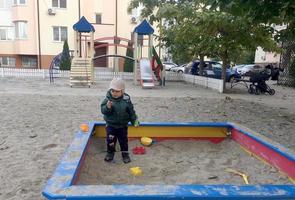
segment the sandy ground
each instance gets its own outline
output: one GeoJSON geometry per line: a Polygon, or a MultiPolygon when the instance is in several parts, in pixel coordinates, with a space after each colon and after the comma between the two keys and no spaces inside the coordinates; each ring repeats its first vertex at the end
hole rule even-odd
{"type": "MultiPolygon", "coordinates": [[[[72,140],[81,123],[91,120],[103,120],[99,110],[99,105],[108,87],[108,82],[97,82],[92,88],[70,88],[68,84],[69,80],[61,79],[51,86],[48,80],[31,80],[11,78],[0,78],[0,117],[1,121],[0,132],[0,181],[0,200],[11,200],[42,199],[41,192],[47,181],[54,171],[63,153],[72,140]]],[[[127,91],[131,96],[136,110],[141,121],[153,122],[158,121],[184,122],[201,121],[227,121],[239,123],[260,133],[291,149],[295,150],[295,108],[294,101],[295,89],[271,85],[276,91],[275,96],[263,95],[249,95],[245,88],[238,86],[224,94],[219,94],[212,90],[178,82],[167,82],[167,87],[144,90],[139,87],[134,87],[131,82],[127,82],[127,91]]]]}
{"type": "MultiPolygon", "coordinates": [[[[128,164],[123,164],[120,151],[116,153],[113,163],[107,163],[103,161],[106,152],[105,144],[103,139],[93,138],[86,157],[84,166],[82,168],[77,185],[91,185],[128,184],[166,184],[170,185],[191,184],[230,184],[243,185],[245,183],[242,177],[227,171],[229,169],[234,169],[249,176],[248,180],[250,184],[292,184],[287,177],[280,174],[274,167],[264,164],[256,158],[251,156],[243,150],[234,141],[228,140],[215,144],[208,141],[188,141],[190,140],[180,141],[170,140],[157,142],[151,146],[146,148],[146,153],[142,155],[137,155],[130,153],[132,162],[128,164]],[[131,167],[139,167],[142,171],[142,175],[138,176],[133,176],[130,172],[131,167]]],[[[133,140],[129,142],[130,150],[136,147],[141,146],[139,140],[133,140]]]]}

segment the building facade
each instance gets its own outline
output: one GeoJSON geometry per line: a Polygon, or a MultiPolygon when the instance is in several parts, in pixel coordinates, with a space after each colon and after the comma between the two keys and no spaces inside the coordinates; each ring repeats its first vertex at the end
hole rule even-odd
{"type": "MultiPolygon", "coordinates": [[[[264,51],[261,47],[257,47],[255,54],[255,64],[265,65],[270,64],[275,65],[273,66],[279,67],[279,63],[281,62],[281,54],[277,52],[270,52],[264,51]]],[[[274,25],[273,27],[276,31],[280,31],[284,29],[286,29],[286,25],[274,25]]],[[[277,44],[280,46],[282,45],[277,44]]]]}
{"type": "MultiPolygon", "coordinates": [[[[62,52],[64,41],[67,40],[69,45],[70,50],[74,50],[74,34],[73,25],[83,16],[94,26],[95,30],[94,38],[95,40],[94,46],[98,46],[105,43],[104,47],[95,49],[95,55],[113,54],[126,55],[126,48],[122,47],[109,46],[106,44],[115,43],[107,39],[103,40],[96,40],[99,38],[112,37],[116,36],[130,40],[132,32],[139,22],[139,10],[135,9],[130,13],[126,12],[130,0],[0,0],[0,63],[1,67],[29,68],[48,68],[54,56],[62,52]]],[[[103,58],[95,62],[95,66],[104,67],[113,67],[113,58],[103,58]]],[[[124,59],[120,60],[121,66],[124,59]]]]}

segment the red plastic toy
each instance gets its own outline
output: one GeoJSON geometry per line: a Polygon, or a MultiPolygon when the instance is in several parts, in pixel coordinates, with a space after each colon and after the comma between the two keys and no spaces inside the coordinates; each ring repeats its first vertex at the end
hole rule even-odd
{"type": "Polygon", "coordinates": [[[145,154],[145,148],[143,147],[137,146],[138,147],[134,147],[132,150],[134,154],[145,154]]]}

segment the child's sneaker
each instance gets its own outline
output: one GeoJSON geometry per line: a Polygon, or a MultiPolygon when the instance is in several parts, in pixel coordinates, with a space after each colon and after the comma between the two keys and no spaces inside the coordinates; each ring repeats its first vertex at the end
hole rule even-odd
{"type": "Polygon", "coordinates": [[[126,164],[126,163],[130,163],[131,161],[130,156],[129,158],[129,153],[122,153],[123,162],[126,164]]]}
{"type": "Polygon", "coordinates": [[[104,160],[107,162],[111,162],[112,161],[114,157],[114,153],[108,152],[107,153],[104,160]]]}

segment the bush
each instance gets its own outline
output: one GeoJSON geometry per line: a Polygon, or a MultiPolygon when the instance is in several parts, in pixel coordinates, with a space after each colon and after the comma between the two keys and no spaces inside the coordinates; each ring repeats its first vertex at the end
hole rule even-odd
{"type": "MultiPolygon", "coordinates": [[[[124,68],[124,72],[133,72],[133,62],[135,62],[129,59],[125,58],[124,68]]],[[[130,48],[127,48],[126,52],[126,56],[133,58],[133,50],[131,49],[132,47],[132,43],[130,42],[128,42],[128,47],[130,48]]]]}
{"type": "Polygon", "coordinates": [[[295,58],[293,58],[289,66],[289,74],[291,82],[291,84],[294,88],[295,86],[295,58]]]}
{"type": "Polygon", "coordinates": [[[63,49],[62,53],[60,66],[60,70],[70,70],[71,68],[71,59],[69,51],[69,47],[67,41],[64,41],[63,49]]]}

